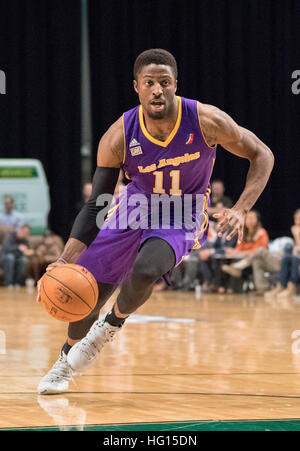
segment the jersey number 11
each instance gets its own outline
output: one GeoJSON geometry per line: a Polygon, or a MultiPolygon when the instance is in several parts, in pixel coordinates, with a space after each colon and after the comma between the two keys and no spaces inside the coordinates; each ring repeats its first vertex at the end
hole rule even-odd
{"type": "MultiPolygon", "coordinates": [[[[169,193],[171,195],[182,195],[182,190],[179,188],[180,184],[180,170],[171,170],[169,174],[172,179],[172,186],[169,193]]],[[[153,190],[154,193],[159,194],[166,194],[166,190],[163,187],[163,181],[164,173],[161,171],[156,171],[152,173],[155,177],[155,184],[153,190]]]]}

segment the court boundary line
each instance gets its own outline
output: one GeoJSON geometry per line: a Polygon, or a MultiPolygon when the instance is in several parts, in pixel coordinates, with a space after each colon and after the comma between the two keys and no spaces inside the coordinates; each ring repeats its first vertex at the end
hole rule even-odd
{"type": "MultiPolygon", "coordinates": [[[[80,376],[81,378],[86,377],[118,377],[131,376],[129,377],[136,376],[151,376],[151,377],[155,376],[159,377],[164,376],[168,377],[173,376],[249,376],[266,375],[270,375],[274,376],[279,375],[300,375],[300,372],[290,373],[277,373],[269,372],[271,373],[265,372],[267,373],[165,373],[161,374],[153,373],[146,373],[144,374],[140,373],[134,374],[136,373],[120,374],[83,374],[80,376]]],[[[43,373],[39,374],[30,374],[21,376],[9,374],[10,375],[1,375],[0,373],[0,378],[14,377],[15,378],[36,377],[40,377],[43,373]]]]}
{"type": "MultiPolygon", "coordinates": [[[[72,391],[68,391],[60,394],[60,396],[75,395],[83,395],[81,394],[90,395],[105,395],[103,394],[115,395],[119,394],[124,395],[126,394],[131,395],[169,395],[187,395],[210,396],[238,397],[270,398],[281,399],[300,399],[300,396],[286,395],[259,394],[228,393],[214,393],[192,392],[133,392],[111,391],[107,392],[101,391],[97,392],[93,391],[92,392],[84,391],[76,392],[72,391]]],[[[29,392],[0,392],[0,395],[38,395],[38,391],[31,391],[29,392]]]]}
{"type": "MultiPolygon", "coordinates": [[[[287,418],[255,419],[237,419],[223,420],[213,419],[199,420],[165,421],[142,422],[120,423],[103,423],[105,424],[92,423],[81,425],[83,424],[64,424],[63,427],[77,427],[81,426],[88,427],[110,427],[131,426],[154,425],[156,424],[161,425],[166,425],[170,424],[183,425],[187,423],[191,426],[192,425],[196,425],[200,423],[238,423],[243,422],[247,423],[256,422],[279,422],[300,421],[300,418],[296,418],[287,418]]],[[[25,430],[33,428],[36,429],[40,429],[44,428],[51,429],[60,427],[60,425],[55,425],[51,426],[47,425],[40,426],[12,427],[0,427],[0,431],[5,430],[25,430]]]]}

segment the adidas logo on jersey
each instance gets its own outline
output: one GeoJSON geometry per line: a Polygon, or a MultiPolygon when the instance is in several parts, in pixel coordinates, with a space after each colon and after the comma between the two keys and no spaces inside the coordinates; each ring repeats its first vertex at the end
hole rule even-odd
{"type": "Polygon", "coordinates": [[[133,147],[141,145],[140,144],[135,138],[133,139],[132,140],[129,145],[129,147],[133,147]]]}

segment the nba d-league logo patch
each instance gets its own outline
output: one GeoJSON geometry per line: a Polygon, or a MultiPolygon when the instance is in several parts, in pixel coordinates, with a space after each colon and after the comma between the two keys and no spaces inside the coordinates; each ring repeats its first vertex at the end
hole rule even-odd
{"type": "Polygon", "coordinates": [[[130,143],[129,148],[130,151],[132,156],[136,156],[142,154],[142,149],[139,142],[134,138],[130,143]]]}
{"type": "Polygon", "coordinates": [[[194,133],[190,133],[187,138],[186,144],[192,144],[194,139],[194,133]]]}

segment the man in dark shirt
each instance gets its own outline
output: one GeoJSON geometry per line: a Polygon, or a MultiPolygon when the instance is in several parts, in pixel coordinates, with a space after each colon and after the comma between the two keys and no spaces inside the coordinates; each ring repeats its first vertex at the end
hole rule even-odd
{"type": "Polygon", "coordinates": [[[218,213],[224,208],[231,208],[233,204],[232,200],[228,197],[229,196],[224,195],[225,189],[223,181],[219,180],[214,180],[211,184],[212,194],[211,192],[210,201],[210,206],[208,209],[209,219],[212,221],[216,221],[213,217],[214,214],[218,213]]]}
{"type": "Polygon", "coordinates": [[[28,262],[28,258],[33,252],[30,248],[28,238],[30,234],[30,227],[27,225],[23,225],[15,232],[5,234],[3,241],[2,250],[0,261],[2,267],[4,271],[4,286],[9,287],[22,285],[21,284],[26,276],[28,262]]]}

